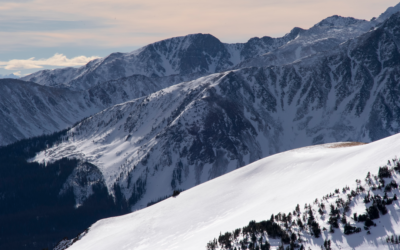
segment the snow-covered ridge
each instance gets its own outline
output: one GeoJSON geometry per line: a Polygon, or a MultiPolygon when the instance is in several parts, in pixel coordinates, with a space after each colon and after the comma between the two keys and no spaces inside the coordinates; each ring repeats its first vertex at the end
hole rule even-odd
{"type": "MultiPolygon", "coordinates": [[[[355,179],[364,179],[368,172],[377,173],[380,167],[385,165],[398,154],[400,147],[400,135],[395,135],[379,141],[359,146],[333,148],[325,145],[304,148],[300,150],[293,150],[271,156],[183,192],[175,198],[170,198],[145,209],[123,216],[101,220],[90,227],[87,234],[68,249],[108,249],[112,248],[151,249],[204,249],[209,240],[224,232],[247,225],[250,220],[259,221],[269,219],[271,214],[286,213],[292,212],[297,204],[312,204],[315,200],[346,186],[354,190],[357,186],[355,179]]],[[[382,216],[383,222],[376,221],[377,228],[371,227],[371,238],[364,238],[366,231],[343,238],[337,229],[332,243],[340,245],[342,249],[389,249],[394,246],[386,244],[386,234],[400,234],[400,225],[395,215],[399,208],[398,201],[393,204],[388,206],[390,216],[382,216]],[[383,242],[379,239],[384,236],[383,242]],[[385,228],[381,227],[384,222],[385,228]]],[[[324,231],[322,238],[307,237],[307,246],[319,250],[326,236],[324,231]]],[[[358,211],[356,205],[348,213],[348,218],[355,212],[361,214],[365,211],[358,211]]],[[[361,202],[358,198],[353,200],[357,205],[361,202]]],[[[318,212],[314,212],[315,217],[319,216],[318,212]]]]}

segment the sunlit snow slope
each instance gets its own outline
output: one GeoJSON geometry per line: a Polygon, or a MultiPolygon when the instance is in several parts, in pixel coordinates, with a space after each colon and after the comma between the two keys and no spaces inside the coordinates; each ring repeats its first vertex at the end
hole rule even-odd
{"type": "MultiPolygon", "coordinates": [[[[400,134],[368,144],[359,146],[331,148],[332,144],[302,148],[274,155],[263,159],[186,191],[175,198],[171,198],[145,209],[123,216],[101,220],[93,225],[89,230],[88,234],[69,248],[73,250],[108,249],[161,249],[204,249],[208,241],[218,236],[220,232],[230,231],[236,228],[244,226],[251,220],[262,220],[269,219],[270,215],[274,213],[292,211],[297,204],[310,203],[323,196],[347,185],[353,186],[354,180],[364,178],[368,172],[377,173],[380,166],[400,153],[400,134]]],[[[356,246],[350,244],[354,237],[365,237],[365,232],[340,239],[342,249],[364,249],[369,248],[384,249],[389,247],[375,239],[372,233],[368,242],[366,240],[356,246]]],[[[390,219],[393,234],[400,233],[400,224],[398,220],[390,219]]],[[[309,244],[310,248],[320,249],[322,238],[316,240],[318,245],[309,244]]],[[[399,211],[398,204],[393,206],[399,211]]]]}

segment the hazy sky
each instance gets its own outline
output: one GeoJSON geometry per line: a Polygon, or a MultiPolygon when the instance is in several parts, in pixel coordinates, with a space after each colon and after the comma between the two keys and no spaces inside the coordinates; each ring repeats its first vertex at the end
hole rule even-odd
{"type": "Polygon", "coordinates": [[[96,57],[103,57],[112,52],[128,52],[147,44],[167,38],[195,33],[210,33],[224,42],[244,42],[252,37],[270,36],[275,37],[284,35],[294,27],[308,28],[326,17],[333,15],[349,16],[368,20],[379,15],[389,7],[397,4],[399,0],[233,0],[171,0],[167,1],[155,0],[65,0],[61,1],[47,0],[0,0],[0,70],[0,74],[8,74],[16,72],[27,74],[41,69],[81,65],[96,57]]]}

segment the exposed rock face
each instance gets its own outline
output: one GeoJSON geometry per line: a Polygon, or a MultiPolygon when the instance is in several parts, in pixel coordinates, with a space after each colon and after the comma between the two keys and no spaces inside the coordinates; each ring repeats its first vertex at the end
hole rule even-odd
{"type": "Polygon", "coordinates": [[[97,167],[89,163],[83,162],[79,162],[77,167],[73,171],[68,178],[60,191],[59,195],[64,195],[72,189],[73,195],[74,193],[76,208],[82,205],[84,201],[94,193],[93,187],[97,186],[101,186],[105,187],[104,177],[97,167]]]}

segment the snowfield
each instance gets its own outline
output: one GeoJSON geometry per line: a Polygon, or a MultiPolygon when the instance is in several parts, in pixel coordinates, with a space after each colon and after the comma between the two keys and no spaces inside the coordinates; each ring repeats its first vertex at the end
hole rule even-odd
{"type": "MultiPolygon", "coordinates": [[[[380,166],[384,166],[390,160],[400,154],[400,134],[392,136],[369,144],[352,146],[334,143],[301,148],[273,155],[185,191],[175,198],[170,198],[145,209],[122,216],[101,220],[90,227],[88,233],[68,249],[74,250],[127,249],[161,249],[205,249],[208,242],[222,233],[246,226],[251,220],[268,220],[272,214],[292,212],[297,204],[303,209],[305,203],[310,204],[324,196],[348,185],[352,189],[356,188],[356,179],[363,180],[368,173],[377,174],[380,166]]],[[[378,227],[371,227],[371,234],[367,235],[364,229],[359,233],[344,237],[342,228],[336,229],[334,234],[324,231],[319,239],[304,235],[306,249],[321,249],[324,239],[332,239],[332,249],[397,249],[399,245],[386,244],[386,235],[400,234],[399,201],[394,201],[392,205],[387,206],[389,213],[374,221],[378,227]]],[[[364,204],[355,198],[347,215],[349,217],[355,212],[362,213],[364,204]]],[[[273,250],[279,242],[270,241],[273,250]]],[[[318,221],[320,217],[318,213],[313,213],[318,221]]],[[[393,193],[387,194],[393,197],[393,193]]]]}

